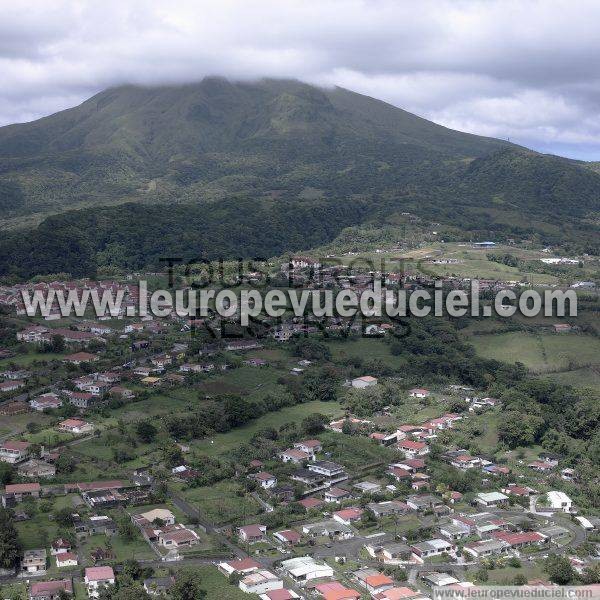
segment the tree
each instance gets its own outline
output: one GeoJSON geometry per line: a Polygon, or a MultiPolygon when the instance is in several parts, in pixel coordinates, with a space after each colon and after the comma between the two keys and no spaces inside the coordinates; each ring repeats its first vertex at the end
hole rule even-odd
{"type": "Polygon", "coordinates": [[[14,475],[14,469],[12,465],[4,462],[0,462],[0,484],[5,485],[11,482],[14,475]]]}
{"type": "Polygon", "coordinates": [[[141,441],[145,443],[151,443],[155,439],[157,432],[157,428],[149,421],[140,421],[136,426],[136,432],[141,441]]]}
{"type": "Polygon", "coordinates": [[[563,556],[551,556],[545,561],[544,568],[551,581],[559,585],[566,585],[574,579],[575,573],[568,559],[563,556]]]}
{"type": "Polygon", "coordinates": [[[172,600],[201,600],[206,597],[206,593],[202,588],[199,574],[189,569],[185,569],[180,571],[177,575],[175,582],[170,591],[172,600]]]}
{"type": "Polygon", "coordinates": [[[519,573],[514,576],[513,581],[513,585],[517,586],[521,586],[527,584],[528,581],[526,576],[522,573],[519,573]]]}
{"type": "Polygon", "coordinates": [[[318,413],[312,413],[303,419],[301,425],[303,432],[308,435],[314,435],[324,431],[325,425],[330,421],[325,415],[318,413]]]}
{"type": "Polygon", "coordinates": [[[21,552],[21,548],[17,532],[13,524],[10,512],[3,508],[0,508],[0,568],[7,569],[11,569],[15,567],[20,557],[21,552]]]}
{"type": "Polygon", "coordinates": [[[72,455],[61,453],[57,459],[55,463],[56,468],[58,473],[65,474],[72,473],[75,469],[76,464],[74,459],[72,455]]]}
{"type": "Polygon", "coordinates": [[[481,582],[487,582],[489,577],[487,569],[482,567],[477,571],[476,576],[477,580],[481,582]]]}

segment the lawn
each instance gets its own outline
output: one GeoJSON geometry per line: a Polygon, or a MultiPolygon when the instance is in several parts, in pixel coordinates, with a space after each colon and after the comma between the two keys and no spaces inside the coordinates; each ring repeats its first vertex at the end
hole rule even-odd
{"type": "Polygon", "coordinates": [[[243,592],[236,586],[229,584],[228,579],[219,572],[216,567],[205,565],[194,567],[194,572],[198,573],[202,581],[202,586],[206,592],[206,596],[205,600],[221,600],[225,598],[228,600],[251,600],[258,597],[253,594],[247,594],[243,592]]]}
{"type": "Polygon", "coordinates": [[[193,447],[203,453],[213,456],[226,453],[246,442],[258,431],[267,427],[279,427],[285,423],[293,422],[298,423],[307,416],[314,413],[321,413],[333,418],[341,415],[341,408],[339,403],[333,402],[322,402],[316,401],[283,408],[278,411],[268,413],[246,425],[223,434],[217,434],[207,439],[192,442],[193,447]]]}
{"type": "Polygon", "coordinates": [[[244,521],[248,517],[260,514],[261,508],[253,497],[245,495],[238,495],[242,489],[241,485],[229,480],[225,480],[206,487],[190,488],[181,492],[186,500],[196,506],[211,521],[218,524],[225,524],[235,520],[244,521]]]}
{"type": "Polygon", "coordinates": [[[473,336],[469,340],[474,346],[478,354],[484,357],[510,363],[521,362],[527,366],[532,372],[539,374],[562,370],[567,371],[573,370],[600,362],[600,339],[585,334],[534,334],[526,332],[513,332],[509,333],[473,336]]]}
{"type": "Polygon", "coordinates": [[[81,543],[82,552],[87,556],[90,564],[92,563],[90,553],[98,547],[105,548],[110,545],[116,561],[122,561],[133,558],[137,560],[148,559],[155,559],[156,555],[147,542],[144,541],[138,533],[132,540],[124,540],[120,535],[108,536],[101,534],[90,536],[81,543]]]}

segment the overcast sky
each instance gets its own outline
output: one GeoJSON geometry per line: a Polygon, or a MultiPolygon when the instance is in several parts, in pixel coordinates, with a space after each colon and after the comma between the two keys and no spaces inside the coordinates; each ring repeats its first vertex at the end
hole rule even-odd
{"type": "Polygon", "coordinates": [[[263,77],[292,77],[323,85],[338,85],[382,99],[444,125],[469,132],[504,138],[539,150],[591,160],[600,160],[600,2],[594,0],[491,1],[355,0],[164,1],[106,0],[92,2],[54,0],[27,2],[0,0],[0,124],[28,121],[74,105],[106,87],[123,83],[149,84],[194,81],[206,75],[222,75],[238,79],[263,77]]]}

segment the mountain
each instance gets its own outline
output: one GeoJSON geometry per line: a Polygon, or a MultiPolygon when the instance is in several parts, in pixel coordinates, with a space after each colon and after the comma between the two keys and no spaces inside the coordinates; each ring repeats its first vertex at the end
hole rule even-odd
{"type": "Polygon", "coordinates": [[[188,254],[217,247],[235,256],[257,250],[269,255],[328,242],[348,225],[389,223],[406,211],[447,227],[448,234],[476,237],[535,237],[547,243],[567,243],[587,251],[596,252],[600,189],[600,174],[589,164],[536,153],[504,141],[450,130],[381,101],[339,88],[325,89],[290,80],[264,80],[247,84],[210,77],[199,83],[181,86],[144,87],[126,86],[105,90],[76,107],[33,122],[0,128],[0,226],[17,230],[4,239],[4,250],[16,250],[26,263],[24,274],[61,267],[61,256],[48,257],[46,268],[35,260],[36,249],[28,239],[81,238],[80,252],[87,247],[92,265],[109,250],[124,255],[122,263],[144,266],[145,257],[156,254],[151,247],[136,247],[134,262],[122,245],[128,236],[154,236],[152,228],[163,230],[166,223],[179,226],[182,236],[171,241],[177,247],[184,238],[195,244],[188,254]],[[242,227],[244,233],[219,241],[206,228],[223,233],[222,226],[242,227]],[[299,227],[303,217],[314,227],[320,219],[334,219],[308,233],[299,227]],[[256,220],[253,213],[276,223],[278,231],[265,231],[264,221],[256,220]],[[123,214],[135,219],[135,226],[124,221],[123,214]],[[26,237],[18,229],[30,228],[26,237]],[[204,233],[196,229],[204,222],[204,233]]]}
{"type": "Polygon", "coordinates": [[[128,86],[106,90],[76,107],[30,123],[0,127],[0,180],[2,184],[2,217],[125,200],[189,199],[215,199],[249,189],[264,191],[276,186],[300,192],[307,183],[332,190],[331,182],[363,175],[364,170],[427,168],[428,163],[488,155],[507,143],[446,129],[383,102],[342,89],[321,89],[294,81],[267,80],[256,83],[236,83],[212,77],[194,85],[147,88],[128,86]]]}

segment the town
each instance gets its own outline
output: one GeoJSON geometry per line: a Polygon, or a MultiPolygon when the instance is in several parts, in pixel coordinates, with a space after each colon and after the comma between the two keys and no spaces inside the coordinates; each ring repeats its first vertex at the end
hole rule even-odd
{"type": "MultiPolygon", "coordinates": [[[[529,423],[504,413],[514,386],[527,385],[519,366],[501,372],[493,386],[482,364],[469,359],[451,326],[428,323],[405,338],[394,336],[397,324],[386,322],[312,324],[300,319],[261,324],[256,336],[224,336],[224,323],[176,317],[128,319],[124,316],[94,318],[26,317],[20,298],[21,289],[100,289],[125,292],[124,311],[139,300],[133,277],[101,281],[73,280],[7,285],[0,289],[3,324],[0,352],[0,478],[3,484],[0,543],[1,597],[19,599],[110,598],[111,589],[133,589],[137,597],[191,598],[196,588],[209,598],[416,600],[429,597],[438,585],[454,591],[494,584],[549,587],[575,582],[593,586],[600,582],[600,511],[583,486],[578,464],[568,452],[552,451],[527,436],[529,423]],[[425,362],[420,343],[433,349],[425,362]],[[449,362],[438,366],[434,352],[449,362]],[[467,375],[462,360],[470,361],[467,375]]],[[[308,286],[317,261],[301,255],[290,261],[308,286]]],[[[546,336],[576,335],[579,329],[565,322],[543,325],[546,336]]],[[[368,287],[368,273],[343,280],[354,289],[368,287]]],[[[424,282],[421,274],[403,282],[415,288],[424,282]]]]}

